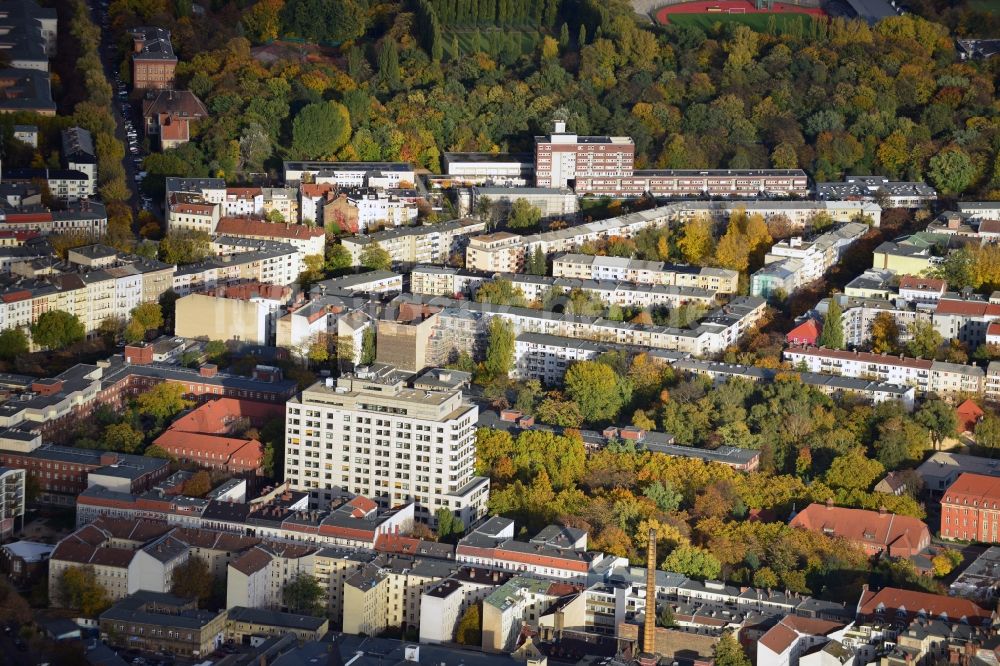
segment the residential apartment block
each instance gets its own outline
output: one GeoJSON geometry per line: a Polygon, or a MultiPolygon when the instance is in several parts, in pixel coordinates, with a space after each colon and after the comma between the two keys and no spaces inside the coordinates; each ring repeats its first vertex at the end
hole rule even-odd
{"type": "Polygon", "coordinates": [[[25,486],[27,477],[26,470],[20,468],[0,467],[0,539],[6,539],[12,536],[20,517],[22,524],[26,502],[25,486]]]}
{"type": "Polygon", "coordinates": [[[721,294],[731,294],[737,292],[739,275],[737,271],[721,268],[680,265],[626,258],[565,253],[552,258],[552,276],[557,277],[598,280],[614,280],[655,285],[702,288],[721,294]]]}
{"type": "Polygon", "coordinates": [[[206,340],[232,340],[261,345],[273,345],[276,337],[277,322],[290,298],[292,289],[282,286],[248,283],[219,288],[211,293],[192,293],[178,299],[175,304],[175,333],[182,337],[206,340]]]}
{"type": "Polygon", "coordinates": [[[832,231],[823,234],[811,242],[804,242],[802,238],[796,237],[780,241],[772,246],[765,258],[765,265],[751,276],[750,294],[767,298],[779,291],[787,295],[820,278],[840,260],[849,247],[867,233],[869,228],[866,224],[852,222],[832,231]]]}
{"type": "Polygon", "coordinates": [[[956,339],[973,349],[987,342],[987,332],[990,324],[1000,320],[1000,293],[986,300],[979,297],[963,298],[956,294],[946,294],[936,301],[932,317],[934,328],[945,340],[956,339]]]}
{"type": "Polygon", "coordinates": [[[716,293],[704,288],[639,284],[621,281],[550,277],[509,273],[497,273],[491,274],[451,268],[418,267],[411,272],[411,292],[415,294],[441,295],[451,297],[464,294],[472,297],[483,284],[496,279],[506,280],[522,292],[527,302],[544,302],[548,299],[566,298],[572,291],[581,291],[609,305],[632,308],[668,307],[672,309],[688,305],[710,308],[717,304],[716,293]]]}
{"type": "Polygon", "coordinates": [[[50,195],[64,203],[70,204],[92,197],[96,189],[96,185],[89,176],[87,172],[72,169],[26,168],[3,168],[0,172],[4,183],[16,183],[31,184],[42,181],[46,182],[50,195]]]}
{"type": "Polygon", "coordinates": [[[82,172],[87,176],[89,185],[88,196],[93,197],[97,191],[97,158],[92,136],[89,131],[79,127],[74,127],[61,130],[61,144],[62,148],[60,156],[64,169],[82,172]]]}
{"type": "Polygon", "coordinates": [[[214,612],[198,609],[197,599],[182,599],[170,594],[143,591],[131,595],[102,613],[98,620],[102,639],[115,647],[138,649],[175,655],[195,659],[209,655],[223,644],[227,611],[214,612]]]}
{"type": "Polygon", "coordinates": [[[283,165],[284,179],[290,185],[310,181],[317,184],[331,184],[341,187],[356,187],[397,188],[415,185],[416,177],[412,164],[402,162],[335,162],[313,161],[285,161],[283,165]]]}
{"type": "Polygon", "coordinates": [[[470,236],[480,233],[485,229],[485,222],[469,219],[461,219],[440,223],[420,226],[395,228],[366,235],[349,236],[341,239],[341,244],[350,252],[353,267],[360,265],[361,254],[368,245],[376,244],[387,252],[394,263],[409,264],[447,264],[452,256],[463,252],[470,236]]]}
{"type": "Polygon", "coordinates": [[[863,352],[855,352],[809,347],[793,347],[785,348],[784,358],[796,366],[802,364],[810,371],[878,381],[905,386],[912,386],[920,393],[927,393],[950,397],[982,395],[986,388],[986,374],[980,367],[928,360],[863,352]]]}
{"type": "Polygon", "coordinates": [[[808,192],[808,180],[804,171],[775,169],[747,170],[726,169],[706,170],[650,170],[633,170],[628,174],[617,176],[592,176],[578,177],[576,184],[577,193],[637,198],[649,193],[656,197],[727,197],[740,198],[782,196],[806,196],[808,192]]]}
{"type": "Polygon", "coordinates": [[[285,476],[292,488],[304,490],[342,488],[377,499],[386,506],[414,500],[417,504],[417,517],[433,524],[438,509],[448,509],[469,526],[485,513],[490,481],[474,475],[475,433],[479,408],[464,401],[460,391],[423,391],[405,388],[402,379],[388,367],[315,384],[287,403],[286,419],[285,476]]]}
{"type": "Polygon", "coordinates": [[[524,265],[524,237],[507,232],[497,232],[470,238],[466,250],[465,265],[471,270],[490,272],[517,273],[521,271],[524,265]]]}

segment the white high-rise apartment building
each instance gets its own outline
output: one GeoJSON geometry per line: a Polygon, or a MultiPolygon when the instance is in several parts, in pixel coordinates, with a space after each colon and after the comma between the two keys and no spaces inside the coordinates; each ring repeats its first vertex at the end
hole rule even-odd
{"type": "Polygon", "coordinates": [[[286,403],[285,478],[292,488],[310,492],[313,500],[322,502],[333,496],[328,490],[337,488],[376,499],[384,506],[389,507],[415,501],[417,519],[435,524],[438,509],[448,508],[468,526],[485,514],[489,491],[489,479],[474,475],[477,406],[464,401],[460,391],[426,391],[407,388],[399,374],[386,365],[372,369],[358,369],[358,373],[314,384],[286,403]]]}

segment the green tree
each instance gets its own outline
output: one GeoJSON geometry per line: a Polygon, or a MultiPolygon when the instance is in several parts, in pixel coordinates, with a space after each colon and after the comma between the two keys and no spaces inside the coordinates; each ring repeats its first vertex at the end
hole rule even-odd
{"type": "Polygon", "coordinates": [[[942,400],[934,399],[925,402],[918,410],[914,416],[916,422],[924,426],[930,433],[935,450],[939,449],[944,439],[956,436],[957,418],[955,411],[950,405],[942,400]]]}
{"type": "Polygon", "coordinates": [[[987,413],[980,422],[975,425],[975,439],[977,445],[988,450],[992,457],[1000,446],[1000,419],[994,413],[987,413]]]}
{"type": "Polygon", "coordinates": [[[197,599],[202,608],[211,595],[215,580],[208,563],[205,559],[192,553],[185,563],[175,567],[171,575],[171,593],[185,599],[197,599]]]}
{"type": "Polygon", "coordinates": [[[714,663],[718,666],[751,666],[751,662],[739,642],[731,630],[722,635],[719,641],[714,648],[714,663]]]}
{"type": "Polygon", "coordinates": [[[675,490],[669,481],[660,481],[658,480],[647,486],[643,492],[644,496],[653,501],[661,511],[668,513],[675,511],[679,508],[683,499],[683,495],[675,490]]]}
{"type": "Polygon", "coordinates": [[[846,453],[836,457],[824,477],[825,482],[831,487],[852,490],[868,491],[885,473],[885,468],[880,462],[868,458],[861,447],[857,447],[846,453]]]}
{"type": "Polygon", "coordinates": [[[333,272],[343,271],[351,267],[352,263],[352,257],[350,253],[344,246],[339,243],[332,243],[326,247],[326,260],[325,267],[326,271],[333,272]]]}
{"type": "Polygon", "coordinates": [[[361,266],[373,270],[390,270],[392,266],[392,260],[390,254],[375,241],[365,246],[359,257],[361,266]]]}
{"type": "Polygon", "coordinates": [[[972,185],[976,175],[976,168],[968,154],[959,147],[948,147],[934,155],[929,161],[929,170],[928,174],[932,182],[941,192],[951,195],[962,193],[972,185]]]}
{"type": "Polygon", "coordinates": [[[28,353],[29,349],[29,341],[27,336],[21,328],[8,328],[0,332],[0,359],[10,361],[15,359],[28,353]]]}
{"type": "Polygon", "coordinates": [[[928,359],[933,359],[943,343],[943,338],[935,329],[931,321],[917,320],[912,323],[909,328],[911,338],[906,344],[906,352],[909,356],[928,359]]]}
{"type": "Polygon", "coordinates": [[[614,421],[624,404],[624,398],[621,379],[609,365],[598,361],[581,361],[572,364],[566,372],[564,381],[568,395],[577,403],[586,420],[593,423],[609,423],[614,421]]]}
{"type": "Polygon", "coordinates": [[[450,536],[459,534],[464,531],[464,526],[460,518],[456,517],[452,511],[444,507],[440,507],[437,511],[435,515],[437,526],[437,534],[440,539],[445,539],[450,536]]]}
{"type": "Polygon", "coordinates": [[[83,323],[73,314],[59,310],[51,310],[42,313],[31,327],[32,339],[37,346],[55,350],[62,349],[70,345],[83,340],[86,333],[83,323]]]}
{"type": "Polygon", "coordinates": [[[150,302],[141,304],[132,310],[131,315],[131,319],[126,330],[126,337],[128,338],[131,330],[134,338],[129,340],[131,342],[137,342],[143,339],[148,331],[161,328],[164,324],[164,320],[162,308],[160,304],[155,302],[150,302]],[[134,337],[134,333],[139,333],[138,337],[134,337]]]}
{"type": "Polygon", "coordinates": [[[380,81],[391,90],[395,90],[399,88],[401,84],[401,77],[398,47],[395,40],[391,37],[387,37],[382,42],[378,51],[378,69],[380,81]]]}
{"type": "Polygon", "coordinates": [[[513,325],[500,316],[495,316],[490,319],[487,328],[487,345],[484,364],[484,370],[490,379],[506,378],[513,366],[515,338],[513,325]]]}
{"type": "Polygon", "coordinates": [[[538,208],[532,205],[525,198],[518,198],[513,203],[510,210],[507,221],[508,228],[517,229],[531,229],[537,227],[541,218],[541,214],[538,208]]]}
{"type": "Polygon", "coordinates": [[[370,365],[375,361],[377,349],[376,350],[377,339],[375,327],[372,325],[365,328],[362,337],[362,347],[359,360],[361,365],[370,365]]]}
{"type": "Polygon", "coordinates": [[[476,291],[476,302],[517,307],[527,307],[528,303],[522,290],[507,279],[498,279],[482,283],[476,291]]]}
{"type": "Polygon", "coordinates": [[[835,295],[830,297],[826,316],[825,316],[821,333],[818,342],[819,346],[831,349],[843,349],[844,343],[842,316],[842,309],[835,295]]]}
{"type": "Polygon", "coordinates": [[[340,149],[349,141],[351,132],[351,122],[347,108],[336,102],[329,101],[306,105],[296,116],[292,123],[292,152],[302,159],[332,159],[340,149]]]}
{"type": "Polygon", "coordinates": [[[123,422],[122,423],[110,424],[105,428],[103,436],[103,443],[106,448],[113,451],[120,451],[126,453],[135,453],[144,440],[144,433],[134,428],[129,423],[123,422]]]}
{"type": "Polygon", "coordinates": [[[175,460],[174,456],[158,445],[153,445],[148,447],[142,454],[146,456],[170,460],[175,460]]]}
{"type": "Polygon", "coordinates": [[[660,608],[656,618],[656,626],[660,627],[669,628],[676,627],[677,625],[672,604],[668,602],[660,608]]]}
{"type": "Polygon", "coordinates": [[[211,237],[204,231],[172,230],[161,240],[159,245],[160,259],[166,263],[181,265],[203,261],[211,255],[211,237]]]}
{"type": "Polygon", "coordinates": [[[182,411],[193,406],[194,402],[184,398],[184,388],[181,384],[164,382],[156,385],[146,392],[139,394],[136,400],[136,407],[139,412],[152,418],[161,423],[182,411]]]}
{"type": "Polygon", "coordinates": [[[286,583],[282,591],[282,598],[284,606],[292,613],[299,613],[317,617],[325,615],[323,602],[324,596],[323,591],[315,577],[305,573],[301,573],[293,579],[286,583]]]}
{"type": "Polygon", "coordinates": [[[546,257],[540,246],[536,246],[535,250],[527,257],[526,273],[533,275],[545,276],[548,270],[547,267],[546,257]]]}
{"type": "Polygon", "coordinates": [[[707,580],[713,580],[718,578],[721,573],[721,562],[710,552],[702,548],[689,544],[682,543],[673,549],[661,565],[661,569],[666,571],[680,573],[687,576],[707,580]]]}

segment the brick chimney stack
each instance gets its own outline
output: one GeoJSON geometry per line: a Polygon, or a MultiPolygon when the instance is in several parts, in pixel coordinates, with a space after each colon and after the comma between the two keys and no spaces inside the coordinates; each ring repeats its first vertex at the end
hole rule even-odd
{"type": "Polygon", "coordinates": [[[642,639],[642,651],[650,655],[655,655],[656,613],[656,568],[656,541],[657,533],[655,527],[649,530],[647,550],[646,599],[645,618],[642,639]]]}

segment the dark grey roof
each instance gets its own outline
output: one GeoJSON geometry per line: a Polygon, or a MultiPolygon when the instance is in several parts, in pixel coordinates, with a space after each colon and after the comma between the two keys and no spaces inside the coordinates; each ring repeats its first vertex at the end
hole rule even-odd
{"type": "Polygon", "coordinates": [[[170,32],[162,28],[156,27],[139,27],[131,29],[130,34],[136,39],[142,40],[143,44],[141,51],[133,54],[133,59],[142,60],[176,60],[170,39],[170,32]]]}
{"type": "Polygon", "coordinates": [[[327,621],[326,619],[312,616],[281,612],[264,609],[235,606],[229,609],[228,620],[236,622],[243,622],[294,629],[315,631],[321,628],[327,621]]]}
{"type": "Polygon", "coordinates": [[[55,112],[56,107],[51,95],[50,78],[47,72],[31,69],[6,68],[0,70],[0,79],[4,84],[4,97],[0,99],[0,109],[14,111],[23,110],[50,111],[55,112]]]}
{"type": "Polygon", "coordinates": [[[61,156],[64,161],[69,160],[78,162],[86,160],[96,162],[96,154],[91,133],[87,130],[79,127],[73,127],[62,130],[61,134],[62,150],[61,156]]]}

